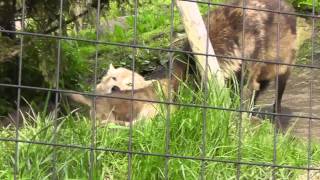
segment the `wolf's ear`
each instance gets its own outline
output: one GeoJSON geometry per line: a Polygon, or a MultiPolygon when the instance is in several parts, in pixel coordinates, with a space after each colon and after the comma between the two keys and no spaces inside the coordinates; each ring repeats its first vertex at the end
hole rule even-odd
{"type": "Polygon", "coordinates": [[[243,22],[242,20],[243,16],[243,10],[240,8],[233,8],[232,10],[228,11],[226,11],[226,19],[228,19],[230,23],[233,27],[233,28],[237,28],[241,27],[241,26],[243,22]]]}
{"type": "Polygon", "coordinates": [[[115,69],[112,63],[109,65],[109,71],[111,71],[115,69]]]}
{"type": "Polygon", "coordinates": [[[157,80],[149,80],[144,82],[146,82],[145,86],[146,85],[145,87],[149,86],[158,82],[157,80]]]}
{"type": "Polygon", "coordinates": [[[243,16],[243,10],[240,8],[234,8],[232,9],[226,12],[230,13],[229,14],[229,17],[239,17],[243,16]]]}

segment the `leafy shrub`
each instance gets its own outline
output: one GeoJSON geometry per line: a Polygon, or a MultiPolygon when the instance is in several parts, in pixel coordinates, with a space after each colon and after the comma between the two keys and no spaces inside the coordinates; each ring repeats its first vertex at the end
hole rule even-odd
{"type": "MultiPolygon", "coordinates": [[[[22,71],[21,84],[28,86],[50,88],[54,88],[56,83],[56,78],[58,53],[57,49],[58,41],[54,39],[50,39],[25,37],[23,49],[22,67],[23,67],[22,71]]],[[[60,70],[59,87],[63,89],[70,89],[75,90],[88,89],[84,83],[89,79],[92,73],[91,70],[91,63],[82,57],[78,49],[78,43],[75,41],[61,41],[60,70]]],[[[1,63],[0,72],[0,83],[13,84],[18,84],[18,72],[19,57],[18,59],[9,61],[5,63],[1,63]]],[[[15,107],[14,104],[17,98],[17,91],[16,89],[1,87],[0,92],[6,96],[1,96],[0,99],[3,103],[1,103],[0,110],[1,115],[5,115],[10,109],[15,107]]],[[[41,96],[37,90],[30,90],[24,89],[21,95],[36,102],[46,98],[41,96]]]]}
{"type": "Polygon", "coordinates": [[[319,12],[320,8],[320,2],[318,0],[290,0],[291,4],[292,3],[294,7],[300,11],[307,11],[312,12],[313,6],[313,1],[314,1],[315,11],[315,13],[319,12]]]}

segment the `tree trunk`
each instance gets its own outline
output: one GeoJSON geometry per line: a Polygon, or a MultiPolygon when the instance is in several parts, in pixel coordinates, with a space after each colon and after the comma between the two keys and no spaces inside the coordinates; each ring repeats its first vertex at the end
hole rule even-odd
{"type": "MultiPolygon", "coordinates": [[[[15,31],[15,22],[16,4],[16,0],[0,0],[0,28],[6,30],[15,31]]],[[[10,33],[2,32],[2,36],[5,36],[10,38],[13,39],[15,38],[15,34],[14,33],[10,33]]]]}

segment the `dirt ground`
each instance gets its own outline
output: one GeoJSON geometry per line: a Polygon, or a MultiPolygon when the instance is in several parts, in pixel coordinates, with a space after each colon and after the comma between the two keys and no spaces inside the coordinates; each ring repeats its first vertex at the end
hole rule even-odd
{"type": "MultiPolygon", "coordinates": [[[[309,120],[310,122],[311,137],[315,140],[320,140],[320,69],[315,69],[295,67],[287,83],[286,89],[283,97],[282,104],[282,114],[287,114],[297,116],[311,116],[318,119],[303,118],[295,117],[287,117],[283,116],[279,117],[281,130],[286,131],[290,130],[293,135],[297,137],[308,138],[309,132],[309,120]]],[[[274,83],[263,93],[262,93],[258,100],[258,106],[262,107],[261,110],[262,111],[272,112],[272,105],[274,101],[275,91],[275,87],[274,83]]],[[[320,56],[315,56],[314,61],[314,65],[320,67],[320,56]]]]}

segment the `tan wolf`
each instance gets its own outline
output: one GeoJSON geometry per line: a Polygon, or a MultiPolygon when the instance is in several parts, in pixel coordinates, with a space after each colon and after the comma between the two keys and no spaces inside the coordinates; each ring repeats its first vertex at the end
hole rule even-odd
{"type": "MultiPolygon", "coordinates": [[[[93,99],[79,94],[70,94],[71,99],[79,103],[89,106],[91,109],[90,113],[92,118],[94,118],[94,116],[103,123],[111,122],[122,125],[129,125],[130,121],[135,122],[140,119],[149,119],[157,115],[159,110],[158,105],[155,101],[159,101],[161,96],[168,97],[169,80],[165,78],[157,80],[147,80],[139,74],[128,69],[124,68],[114,68],[111,64],[107,73],[96,87],[96,94],[108,96],[109,97],[97,96],[95,100],[95,111],[94,113],[93,99]],[[134,73],[134,83],[132,83],[132,76],[134,73]],[[160,90],[164,94],[159,94],[160,90]],[[133,90],[132,89],[132,84],[134,84],[133,90]]],[[[185,75],[185,69],[183,69],[181,63],[174,63],[174,73],[170,83],[172,92],[176,92],[178,89],[179,83],[185,75]]]]}

